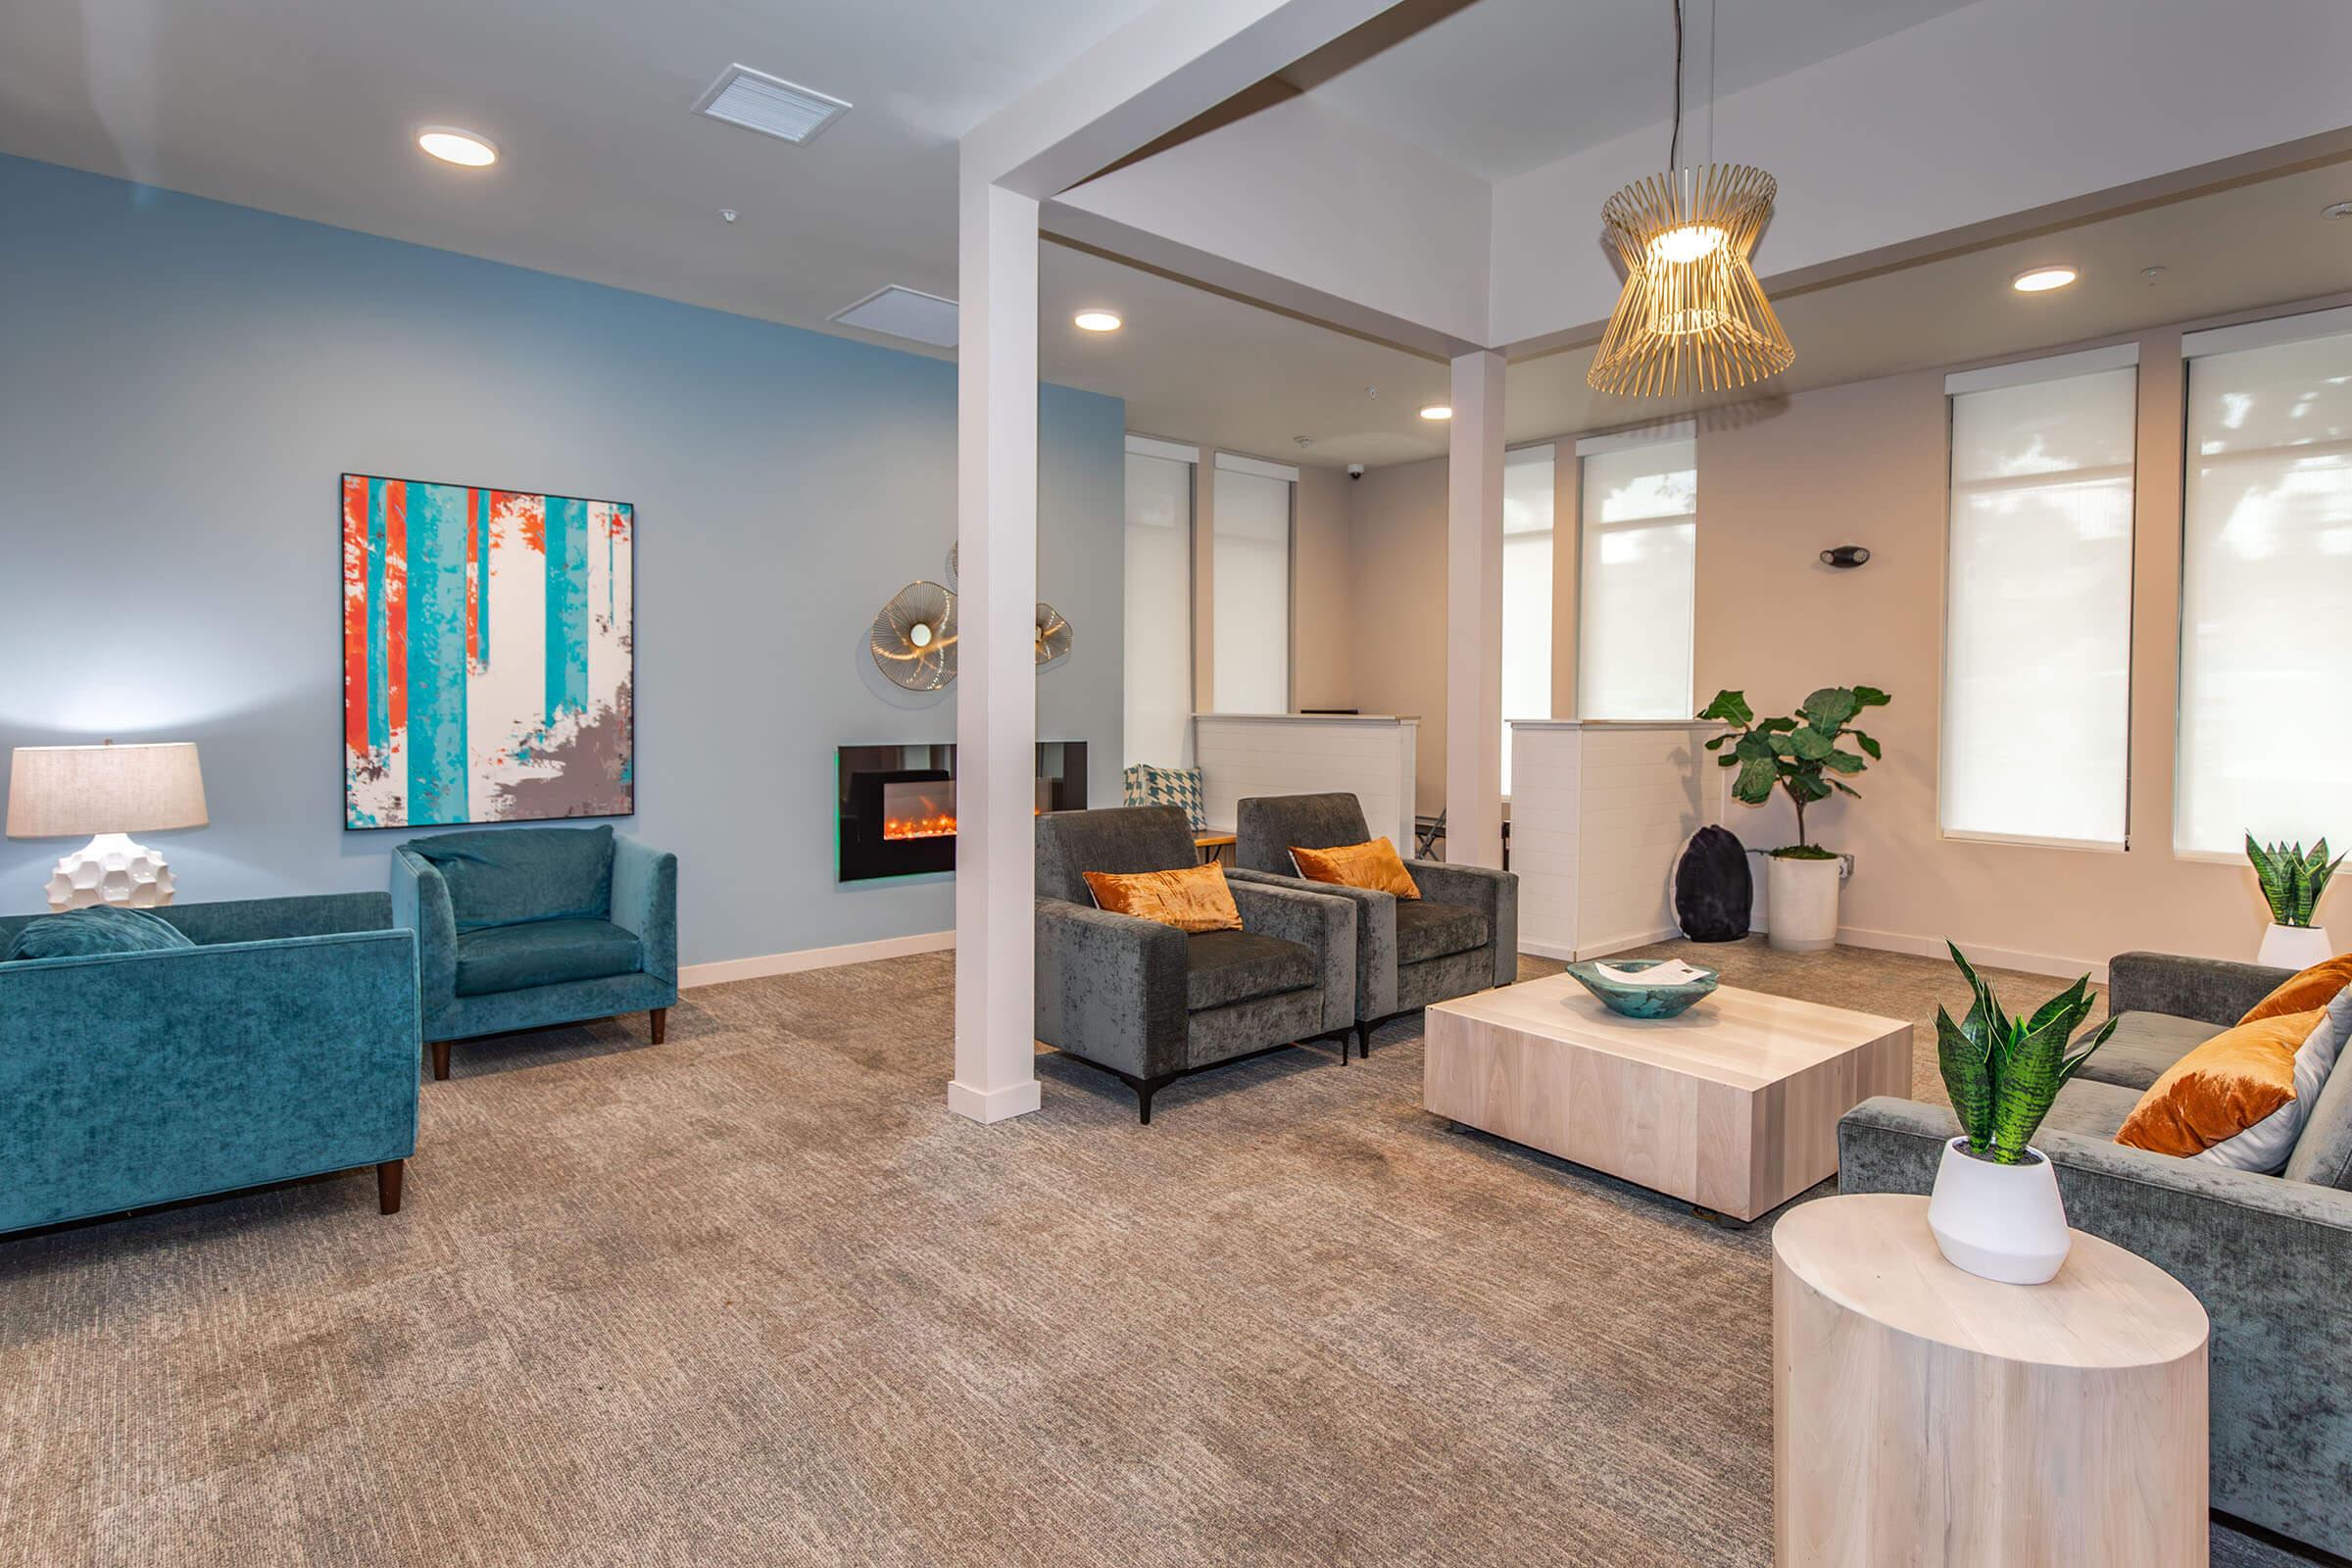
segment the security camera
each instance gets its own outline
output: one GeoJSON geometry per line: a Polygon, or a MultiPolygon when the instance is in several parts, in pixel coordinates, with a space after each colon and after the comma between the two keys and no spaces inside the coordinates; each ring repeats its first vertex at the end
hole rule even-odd
{"type": "Polygon", "coordinates": [[[1350,479],[1359,479],[1365,474],[1365,466],[1360,463],[1353,463],[1348,466],[1348,473],[1350,479]]]}

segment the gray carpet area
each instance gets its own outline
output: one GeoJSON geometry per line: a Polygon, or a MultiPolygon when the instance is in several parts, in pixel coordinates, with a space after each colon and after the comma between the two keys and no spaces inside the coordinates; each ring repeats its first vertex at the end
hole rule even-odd
{"type": "MultiPolygon", "coordinates": [[[[0,1560],[46,1565],[1114,1564],[1745,1565],[1770,1560],[1769,1222],[1723,1230],[1678,1203],[1435,1120],[1418,1110],[1419,1018],[1385,1028],[1369,1060],[1343,1066],[1328,1047],[1283,1053],[1169,1087],[1146,1129],[1115,1080],[1049,1054],[1042,1112],[987,1129],[946,1113],[953,956],[931,956],[689,992],[657,1049],[638,1018],[459,1050],[452,1081],[428,1084],[406,1212],[381,1219],[364,1172],[0,1243],[0,1560]]],[[[1698,951],[1733,983],[1921,1020],[1963,995],[1947,962],[1846,951],[1795,959],[1747,944],[1698,951]]],[[[2278,1565],[2290,1558],[2222,1537],[2218,1563],[2278,1565]]],[[[2055,981],[2005,976],[2013,997],[2047,995],[2055,981]]]]}

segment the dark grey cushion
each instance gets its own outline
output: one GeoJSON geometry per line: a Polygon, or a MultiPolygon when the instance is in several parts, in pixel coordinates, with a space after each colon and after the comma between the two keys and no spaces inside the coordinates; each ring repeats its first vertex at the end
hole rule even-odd
{"type": "Polygon", "coordinates": [[[1141,807],[1049,813],[1036,819],[1036,896],[1092,907],[1095,902],[1082,874],[1087,871],[1117,874],[1187,868],[1200,863],[1186,812],[1176,807],[1141,807]]]}
{"type": "Polygon", "coordinates": [[[1275,995],[1315,985],[1318,973],[1311,954],[1298,944],[1240,929],[1190,934],[1187,939],[1187,1010],[1194,1011],[1275,995]]]}
{"type": "Polygon", "coordinates": [[[2115,956],[2109,967],[2109,1003],[2112,1012],[2149,1011],[2209,1022],[2221,1027],[2232,1026],[2272,990],[2292,976],[2293,971],[2240,962],[2138,952],[2115,956]]]}
{"type": "Polygon", "coordinates": [[[2085,1062],[2077,1079],[2125,1086],[2142,1092],[2186,1052],[2222,1033],[2222,1027],[2202,1020],[2153,1012],[2135,1011],[2119,1014],[2117,1032],[2085,1062]]]}
{"type": "Polygon", "coordinates": [[[1486,918],[1476,910],[1425,899],[1396,901],[1396,909],[1397,955],[1400,964],[1416,963],[1485,947],[1492,935],[1486,918]]]}
{"type": "Polygon", "coordinates": [[[1245,798],[1237,803],[1236,865],[1289,877],[1298,873],[1290,854],[1291,847],[1324,848],[1364,843],[1373,837],[1354,794],[1332,793],[1307,795],[1245,798]]]}
{"type": "Polygon", "coordinates": [[[2087,1080],[2079,1076],[2061,1090],[2041,1125],[2044,1130],[2061,1131],[2111,1142],[2141,1097],[2141,1091],[2116,1084],[2087,1080]]]}

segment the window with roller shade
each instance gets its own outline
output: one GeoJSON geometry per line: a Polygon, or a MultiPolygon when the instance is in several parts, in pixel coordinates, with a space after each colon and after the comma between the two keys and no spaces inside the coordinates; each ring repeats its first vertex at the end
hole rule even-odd
{"type": "Polygon", "coordinates": [[[1946,836],[2114,850],[2125,848],[2128,805],[2136,346],[2127,345],[1949,376],[1950,457],[1939,817],[1946,836]]]}
{"type": "Polygon", "coordinates": [[[2244,836],[2352,847],[2352,310],[2334,310],[2188,335],[2185,478],[2175,848],[2181,855],[2240,859],[2244,836]]]}
{"type": "Polygon", "coordinates": [[[1579,602],[1578,713],[1587,719],[1690,718],[1694,712],[1692,682],[1697,495],[1695,429],[1684,422],[1652,433],[1586,439],[1577,443],[1582,468],[1581,566],[1579,602]]]}
{"type": "Polygon", "coordinates": [[[1193,687],[1193,591],[1195,449],[1130,436],[1125,463],[1124,660],[1124,763],[1169,767],[1189,766],[1193,687]]]}
{"type": "Polygon", "coordinates": [[[1296,468],[1219,453],[1214,469],[1211,547],[1213,711],[1227,713],[1280,713],[1289,711],[1292,530],[1296,468]]]}
{"type": "Polygon", "coordinates": [[[1551,715],[1555,449],[1549,444],[1507,452],[1504,468],[1501,640],[1502,648],[1501,700],[1503,718],[1501,778],[1504,797],[1511,794],[1512,741],[1510,719],[1547,717],[1551,715]]]}

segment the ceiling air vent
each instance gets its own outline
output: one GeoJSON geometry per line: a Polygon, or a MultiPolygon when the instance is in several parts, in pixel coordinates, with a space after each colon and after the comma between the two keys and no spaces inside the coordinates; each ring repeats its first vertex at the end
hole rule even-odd
{"type": "Polygon", "coordinates": [[[957,302],[894,285],[881,289],[829,318],[840,323],[944,348],[956,346],[958,334],[957,302]]]}
{"type": "Polygon", "coordinates": [[[847,102],[737,64],[731,64],[696,103],[696,111],[726,122],[799,145],[809,141],[853,106],[847,102]]]}

